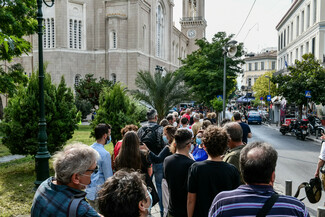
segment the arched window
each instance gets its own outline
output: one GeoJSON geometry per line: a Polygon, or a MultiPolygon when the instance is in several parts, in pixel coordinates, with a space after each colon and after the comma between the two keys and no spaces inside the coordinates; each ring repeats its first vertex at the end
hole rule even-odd
{"type": "Polygon", "coordinates": [[[117,47],[117,36],[116,31],[111,31],[110,34],[110,48],[112,49],[116,49],[117,47]]]}
{"type": "Polygon", "coordinates": [[[116,82],[116,75],[117,74],[113,73],[111,75],[111,80],[113,83],[114,85],[116,82]]]}
{"type": "Polygon", "coordinates": [[[54,48],[55,46],[55,25],[54,18],[47,18],[43,20],[43,28],[44,26],[43,35],[43,48],[54,48]]]}
{"type": "Polygon", "coordinates": [[[164,34],[164,22],[163,9],[160,3],[158,3],[156,14],[156,55],[159,57],[163,58],[163,54],[164,34]]]}
{"type": "Polygon", "coordinates": [[[82,21],[80,20],[73,19],[69,19],[69,48],[76,49],[83,49],[82,44],[83,40],[82,36],[83,30],[82,21]]]}
{"type": "Polygon", "coordinates": [[[81,75],[77,74],[75,77],[75,86],[78,86],[80,81],[81,75]]]}

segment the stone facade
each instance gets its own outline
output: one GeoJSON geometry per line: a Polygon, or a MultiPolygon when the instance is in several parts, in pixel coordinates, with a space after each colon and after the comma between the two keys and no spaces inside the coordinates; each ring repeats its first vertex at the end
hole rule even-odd
{"type": "MultiPolygon", "coordinates": [[[[98,77],[102,77],[110,80],[122,82],[130,89],[135,89],[135,79],[138,71],[142,70],[154,73],[157,66],[169,71],[173,71],[181,65],[179,58],[183,58],[196,49],[195,40],[205,36],[206,22],[204,18],[204,0],[183,0],[183,17],[181,21],[182,30],[178,30],[173,24],[173,14],[174,0],[168,0],[61,0],[56,2],[53,8],[47,8],[43,3],[44,31],[43,39],[44,55],[44,61],[47,65],[47,71],[51,74],[53,83],[58,83],[63,75],[67,83],[71,87],[87,74],[91,73],[98,77]]],[[[33,43],[33,49],[31,53],[13,61],[22,63],[28,75],[38,69],[38,35],[32,35],[27,38],[33,43]]]]}

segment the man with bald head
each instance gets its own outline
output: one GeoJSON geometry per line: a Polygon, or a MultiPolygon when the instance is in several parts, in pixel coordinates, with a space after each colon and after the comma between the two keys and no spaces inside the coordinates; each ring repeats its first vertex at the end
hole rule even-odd
{"type": "Polygon", "coordinates": [[[246,184],[240,186],[236,189],[231,191],[224,191],[218,194],[214,199],[211,205],[208,217],[245,216],[257,216],[261,209],[265,209],[264,216],[310,216],[305,206],[301,201],[294,197],[283,195],[279,195],[274,191],[273,186],[275,179],[275,169],[278,156],[277,151],[269,144],[261,142],[254,142],[245,146],[240,153],[240,166],[242,175],[246,184]],[[262,206],[268,201],[269,205],[269,210],[262,206]],[[273,204],[269,202],[273,200],[273,204]]]}
{"type": "Polygon", "coordinates": [[[226,130],[230,138],[228,141],[228,148],[229,148],[223,158],[223,161],[229,163],[233,165],[240,171],[239,163],[240,151],[243,149],[244,145],[242,141],[243,133],[241,126],[236,122],[230,122],[226,124],[222,127],[226,130]]]}

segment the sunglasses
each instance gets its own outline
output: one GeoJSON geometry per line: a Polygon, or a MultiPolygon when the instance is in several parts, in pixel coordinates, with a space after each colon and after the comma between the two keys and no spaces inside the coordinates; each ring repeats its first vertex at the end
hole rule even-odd
{"type": "Polygon", "coordinates": [[[97,173],[99,168],[97,165],[96,166],[93,170],[89,170],[89,169],[85,171],[91,171],[89,172],[97,173]]]}

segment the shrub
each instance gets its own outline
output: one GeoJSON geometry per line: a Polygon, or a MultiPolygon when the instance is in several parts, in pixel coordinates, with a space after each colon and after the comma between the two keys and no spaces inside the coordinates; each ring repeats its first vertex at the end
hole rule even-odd
{"type": "Polygon", "coordinates": [[[91,112],[92,105],[91,104],[89,101],[82,99],[80,99],[77,95],[75,103],[76,105],[77,110],[81,112],[82,116],[82,119],[86,119],[87,117],[91,112]]]}
{"type": "MultiPolygon", "coordinates": [[[[37,153],[39,145],[38,142],[39,100],[39,84],[38,73],[33,73],[28,84],[27,88],[20,88],[17,93],[9,100],[8,106],[5,110],[4,119],[2,123],[0,123],[0,128],[4,135],[2,141],[5,146],[7,146],[12,154],[34,155],[37,153]]],[[[67,88],[63,77],[61,78],[61,82],[57,87],[51,83],[51,76],[45,72],[44,87],[45,111],[47,127],[46,129],[48,138],[47,143],[48,151],[51,153],[61,149],[67,140],[71,138],[77,126],[77,110],[74,101],[74,97],[70,88],[67,88]]]]}
{"type": "Polygon", "coordinates": [[[100,95],[99,104],[99,108],[94,120],[91,124],[93,130],[97,124],[102,123],[106,123],[111,125],[112,127],[111,133],[112,139],[114,143],[122,137],[120,132],[123,127],[128,124],[132,124],[139,125],[139,120],[142,113],[134,101],[127,95],[127,91],[125,89],[121,84],[117,83],[113,87],[109,88],[104,88],[100,95]]]}

